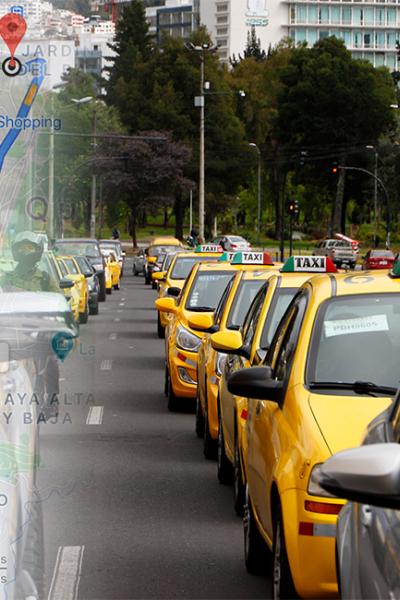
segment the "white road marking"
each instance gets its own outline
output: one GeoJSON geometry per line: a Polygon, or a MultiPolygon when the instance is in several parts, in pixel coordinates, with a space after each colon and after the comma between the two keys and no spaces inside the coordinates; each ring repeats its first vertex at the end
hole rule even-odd
{"type": "Polygon", "coordinates": [[[120,306],[125,306],[125,303],[124,302],[120,302],[119,305],[120,306]]]}
{"type": "Polygon", "coordinates": [[[124,301],[125,301],[125,297],[122,297],[121,300],[124,301]]]}
{"type": "Polygon", "coordinates": [[[121,313],[124,311],[122,309],[118,309],[117,312],[117,313],[121,313]]]}
{"type": "Polygon", "coordinates": [[[101,425],[102,423],[104,408],[103,406],[90,406],[86,422],[87,425],[101,425]]]}
{"type": "Polygon", "coordinates": [[[117,338],[117,334],[115,333],[111,333],[109,337],[110,340],[116,340],[117,338]]]}
{"type": "Polygon", "coordinates": [[[111,370],[112,368],[112,359],[106,359],[102,361],[100,366],[100,370],[111,370]]]}
{"type": "Polygon", "coordinates": [[[133,346],[129,346],[129,349],[133,349],[136,347],[133,346]]]}
{"type": "Polygon", "coordinates": [[[122,320],[120,318],[116,318],[115,317],[114,322],[119,322],[122,320]]]}
{"type": "Polygon", "coordinates": [[[84,546],[60,546],[58,549],[55,566],[49,592],[48,600],[75,600],[78,596],[78,591],[81,574],[84,546]]]}

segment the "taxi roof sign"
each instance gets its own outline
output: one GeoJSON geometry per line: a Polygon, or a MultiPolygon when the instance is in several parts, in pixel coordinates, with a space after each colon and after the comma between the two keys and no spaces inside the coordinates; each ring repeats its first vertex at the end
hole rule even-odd
{"type": "Polygon", "coordinates": [[[221,246],[214,244],[200,244],[196,246],[195,251],[197,253],[221,253],[223,250],[221,246]]]}
{"type": "Polygon", "coordinates": [[[230,262],[234,265],[259,265],[270,266],[274,265],[270,255],[266,252],[246,251],[242,252],[236,252],[230,262]]]}
{"type": "Polygon", "coordinates": [[[297,272],[312,273],[336,273],[337,271],[336,267],[329,257],[321,256],[291,256],[284,264],[281,270],[282,273],[293,273],[297,272]]]}
{"type": "Polygon", "coordinates": [[[231,262],[236,253],[237,252],[226,252],[228,251],[224,252],[218,260],[218,262],[231,262]]]}

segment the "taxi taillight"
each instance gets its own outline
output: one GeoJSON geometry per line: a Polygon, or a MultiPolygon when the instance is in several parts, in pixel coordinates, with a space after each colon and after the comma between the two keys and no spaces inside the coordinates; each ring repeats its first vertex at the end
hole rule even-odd
{"type": "Polygon", "coordinates": [[[321,514],[325,514],[338,515],[343,507],[343,504],[327,503],[315,501],[305,500],[305,510],[312,512],[321,514]]]}

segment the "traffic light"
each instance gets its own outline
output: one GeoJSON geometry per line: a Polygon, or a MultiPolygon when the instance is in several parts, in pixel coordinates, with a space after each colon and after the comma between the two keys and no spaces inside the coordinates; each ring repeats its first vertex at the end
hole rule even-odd
{"type": "Polygon", "coordinates": [[[291,216],[294,216],[299,214],[299,204],[298,200],[289,200],[287,208],[288,212],[291,216]]]}
{"type": "Polygon", "coordinates": [[[333,162],[331,168],[331,173],[333,174],[337,174],[339,169],[338,168],[338,164],[337,162],[333,162]]]}

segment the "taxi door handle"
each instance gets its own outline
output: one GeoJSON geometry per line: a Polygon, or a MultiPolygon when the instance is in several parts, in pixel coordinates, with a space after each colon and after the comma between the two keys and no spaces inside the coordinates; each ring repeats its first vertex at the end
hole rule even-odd
{"type": "Polygon", "coordinates": [[[365,527],[370,527],[372,520],[373,516],[371,507],[368,505],[361,505],[360,508],[360,519],[362,523],[365,527]]]}
{"type": "Polygon", "coordinates": [[[258,401],[256,407],[256,417],[258,417],[262,411],[263,407],[263,403],[260,401],[258,401]]]}

